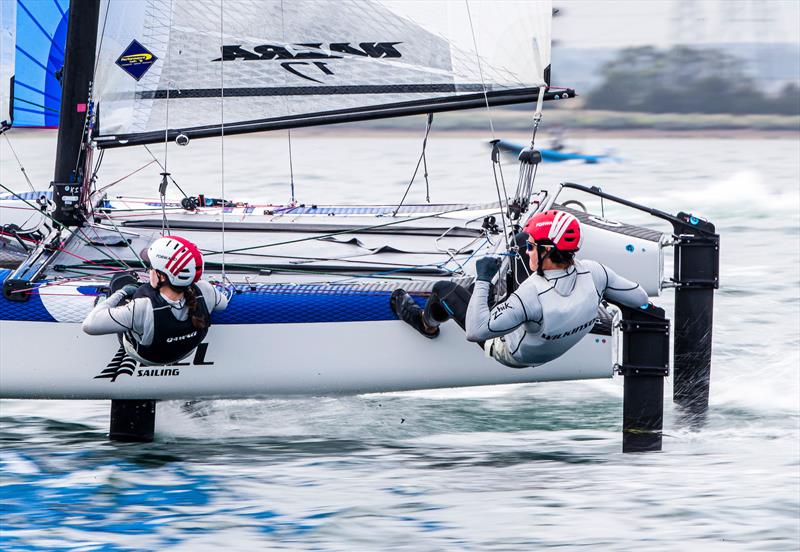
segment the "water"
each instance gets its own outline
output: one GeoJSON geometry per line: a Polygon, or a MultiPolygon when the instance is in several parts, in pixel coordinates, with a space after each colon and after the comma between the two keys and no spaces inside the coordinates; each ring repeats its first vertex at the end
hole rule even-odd
{"type": "MultiPolygon", "coordinates": [[[[579,142],[588,153],[613,148],[626,162],[606,165],[543,165],[539,177],[542,188],[567,180],[593,185],[666,211],[688,210],[713,221],[722,235],[721,288],[716,295],[711,405],[708,423],[697,431],[684,426],[667,399],[664,446],[662,453],[621,455],[621,381],[506,386],[350,397],[208,402],[187,410],[178,403],[159,404],[156,442],[144,445],[107,442],[108,402],[1,401],[0,547],[7,550],[212,550],[291,549],[318,550],[532,550],[547,546],[609,550],[797,550],[800,546],[800,242],[800,144],[799,140],[587,139],[579,142]]],[[[420,137],[297,132],[293,135],[295,180],[301,202],[398,201],[419,155],[420,137]]],[[[482,138],[434,134],[428,148],[432,200],[490,200],[496,195],[482,138]]],[[[289,194],[285,139],[239,136],[225,141],[225,186],[227,196],[285,201],[289,194]]],[[[219,141],[194,141],[187,149],[170,148],[168,166],[185,189],[214,196],[222,187],[219,141]]],[[[18,133],[14,143],[36,185],[47,185],[52,171],[52,136],[18,133]]],[[[149,161],[146,151],[109,152],[101,174],[107,183],[149,161]]],[[[121,192],[155,193],[159,171],[153,165],[118,186],[121,192]]],[[[26,185],[3,143],[0,182],[21,190],[26,185]]],[[[605,203],[606,214],[649,223],[646,217],[605,203]]],[[[507,159],[504,172],[509,186],[516,184],[516,167],[507,159]]],[[[424,201],[424,182],[416,183],[410,201],[424,201]]],[[[656,302],[672,309],[670,292],[656,302]]],[[[585,201],[593,211],[602,208],[596,201],[585,201]]]]}

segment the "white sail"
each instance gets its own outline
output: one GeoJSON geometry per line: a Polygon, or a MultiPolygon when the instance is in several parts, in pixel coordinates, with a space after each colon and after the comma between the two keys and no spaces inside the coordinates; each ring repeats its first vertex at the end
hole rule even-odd
{"type": "Polygon", "coordinates": [[[224,121],[225,133],[232,133],[474,107],[486,101],[499,104],[535,100],[549,64],[551,0],[523,1],[491,0],[409,2],[394,0],[202,0],[187,2],[152,0],[129,2],[108,1],[99,20],[98,59],[94,95],[99,110],[98,141],[101,147],[163,140],[165,129],[196,136],[217,135],[224,121]]]}

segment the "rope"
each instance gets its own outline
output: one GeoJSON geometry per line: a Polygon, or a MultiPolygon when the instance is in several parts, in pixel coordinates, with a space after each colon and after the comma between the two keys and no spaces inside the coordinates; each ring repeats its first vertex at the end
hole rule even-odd
{"type": "MultiPolygon", "coordinates": [[[[392,213],[392,217],[395,217],[403,204],[408,194],[418,172],[421,163],[425,161],[424,175],[426,182],[426,190],[429,190],[427,166],[425,157],[427,141],[432,124],[433,118],[433,114],[429,112],[427,119],[426,127],[422,145],[422,151],[416,165],[415,169],[402,197],[396,208],[392,213]]],[[[429,191],[427,193],[427,201],[430,202],[429,191]]]]}
{"type": "MultiPolygon", "coordinates": [[[[322,239],[339,235],[362,232],[368,230],[379,228],[420,220],[439,217],[443,215],[461,211],[468,209],[468,206],[438,213],[394,221],[386,223],[351,229],[325,234],[318,236],[312,236],[279,242],[275,242],[268,244],[252,246],[229,250],[228,253],[237,253],[251,250],[290,244],[322,239]]],[[[218,251],[212,252],[205,254],[205,257],[222,253],[218,251]]]]}

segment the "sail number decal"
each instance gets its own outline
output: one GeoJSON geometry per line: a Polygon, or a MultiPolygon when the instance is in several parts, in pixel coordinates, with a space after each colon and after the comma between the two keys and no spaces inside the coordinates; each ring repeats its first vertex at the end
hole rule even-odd
{"type": "Polygon", "coordinates": [[[247,61],[277,61],[284,70],[303,79],[319,83],[324,82],[318,79],[335,73],[326,62],[308,60],[355,58],[399,58],[403,56],[396,46],[402,42],[362,42],[355,46],[345,43],[329,43],[326,48],[323,43],[300,43],[288,45],[262,44],[248,49],[240,45],[223,45],[221,48],[222,56],[212,60],[213,62],[242,60],[247,61]]]}
{"type": "Polygon", "coordinates": [[[191,366],[208,366],[213,365],[214,361],[206,361],[208,343],[201,343],[196,349],[192,362],[179,362],[166,366],[148,366],[142,365],[126,354],[124,347],[120,346],[112,360],[108,364],[94,379],[107,379],[111,382],[115,382],[119,376],[124,375],[138,377],[147,377],[180,376],[180,367],[191,366]]]}

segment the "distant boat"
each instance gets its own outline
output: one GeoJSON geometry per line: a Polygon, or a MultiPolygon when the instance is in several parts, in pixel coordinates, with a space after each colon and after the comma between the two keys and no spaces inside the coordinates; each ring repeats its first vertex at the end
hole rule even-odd
{"type": "MultiPolygon", "coordinates": [[[[605,154],[599,155],[590,155],[562,149],[551,149],[538,148],[544,162],[559,162],[571,160],[580,160],[591,165],[603,161],[610,161],[615,158],[605,154]]],[[[521,144],[504,140],[500,140],[497,145],[501,150],[518,155],[526,146],[521,144]]]]}

